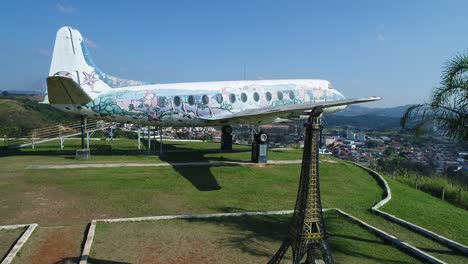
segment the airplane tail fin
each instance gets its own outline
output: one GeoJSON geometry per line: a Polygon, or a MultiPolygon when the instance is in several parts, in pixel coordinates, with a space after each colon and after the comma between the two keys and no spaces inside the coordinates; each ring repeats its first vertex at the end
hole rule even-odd
{"type": "MultiPolygon", "coordinates": [[[[90,56],[83,37],[78,30],[72,28],[67,26],[59,29],[57,33],[49,74],[49,78],[55,76],[65,77],[73,80],[89,98],[94,99],[98,97],[100,93],[110,90],[112,88],[108,85],[109,81],[108,76],[104,73],[95,65],[90,56]]],[[[48,81],[48,88],[44,103],[51,103],[59,101],[62,101],[61,98],[50,98],[61,94],[65,94],[65,90],[63,93],[51,92],[50,89],[57,90],[57,85],[53,88],[49,87],[51,83],[48,81]]]]}

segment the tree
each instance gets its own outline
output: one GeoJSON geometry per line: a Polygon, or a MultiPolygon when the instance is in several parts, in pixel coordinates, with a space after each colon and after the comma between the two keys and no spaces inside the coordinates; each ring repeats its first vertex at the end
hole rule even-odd
{"type": "Polygon", "coordinates": [[[432,93],[430,102],[425,103],[412,106],[407,110],[401,119],[400,123],[402,127],[407,126],[410,121],[416,122],[414,127],[417,135],[422,133],[426,125],[433,124],[443,131],[448,137],[463,142],[468,141],[468,52],[457,56],[446,63],[442,76],[441,87],[435,88],[432,93]]]}

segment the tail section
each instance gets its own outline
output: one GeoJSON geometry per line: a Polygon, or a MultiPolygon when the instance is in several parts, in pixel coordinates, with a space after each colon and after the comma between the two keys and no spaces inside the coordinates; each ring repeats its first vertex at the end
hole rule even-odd
{"type": "MultiPolygon", "coordinates": [[[[83,37],[78,30],[68,27],[61,27],[57,33],[49,75],[49,79],[53,76],[59,76],[68,78],[73,80],[89,98],[94,99],[98,97],[100,93],[106,92],[110,89],[108,76],[104,73],[95,65],[90,56],[83,37]]],[[[53,98],[51,97],[66,93],[66,91],[60,92],[52,92],[51,89],[56,90],[58,86],[54,85],[48,79],[48,90],[45,98],[44,103],[52,103],[63,100],[60,98],[53,98]]]]}

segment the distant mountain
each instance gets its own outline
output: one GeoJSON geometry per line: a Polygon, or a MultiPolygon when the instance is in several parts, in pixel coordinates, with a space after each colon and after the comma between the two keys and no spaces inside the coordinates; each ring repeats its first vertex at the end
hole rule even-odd
{"type": "Polygon", "coordinates": [[[387,117],[392,117],[401,118],[406,110],[407,109],[412,105],[408,105],[386,108],[371,108],[363,106],[355,105],[351,105],[346,108],[346,109],[335,114],[335,115],[340,116],[350,116],[369,115],[387,117]]]}
{"type": "Polygon", "coordinates": [[[108,79],[110,83],[108,84],[113,88],[117,88],[121,87],[134,86],[147,85],[152,83],[140,81],[134,80],[125,79],[116,77],[115,76],[107,75],[108,79]]]}
{"type": "Polygon", "coordinates": [[[9,96],[20,96],[39,95],[43,94],[42,92],[38,91],[20,90],[4,90],[6,91],[0,90],[0,95],[9,96]]]}
{"type": "Polygon", "coordinates": [[[325,116],[325,125],[331,127],[342,127],[344,126],[365,129],[385,129],[400,128],[400,119],[404,113],[411,105],[407,105],[387,108],[372,108],[356,105],[350,105],[345,110],[329,115],[325,116]]]}
{"type": "Polygon", "coordinates": [[[360,129],[391,129],[400,127],[400,118],[398,117],[383,116],[368,114],[362,115],[346,116],[335,114],[330,115],[326,115],[324,119],[324,125],[327,127],[352,127],[360,129]]]}

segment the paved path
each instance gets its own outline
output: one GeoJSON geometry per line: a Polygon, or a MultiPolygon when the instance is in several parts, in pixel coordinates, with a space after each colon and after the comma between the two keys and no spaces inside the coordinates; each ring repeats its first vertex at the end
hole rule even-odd
{"type": "MultiPolygon", "coordinates": [[[[107,168],[130,167],[155,167],[178,166],[245,166],[260,165],[263,163],[254,163],[247,161],[212,161],[210,162],[170,162],[148,163],[99,163],[91,164],[93,163],[83,164],[74,164],[52,165],[30,165],[25,168],[29,169],[68,169],[91,168],[107,168]]],[[[287,164],[301,164],[302,160],[271,160],[266,164],[280,164],[278,165],[287,164]]],[[[323,162],[336,163],[336,161],[320,161],[323,162]]]]}

